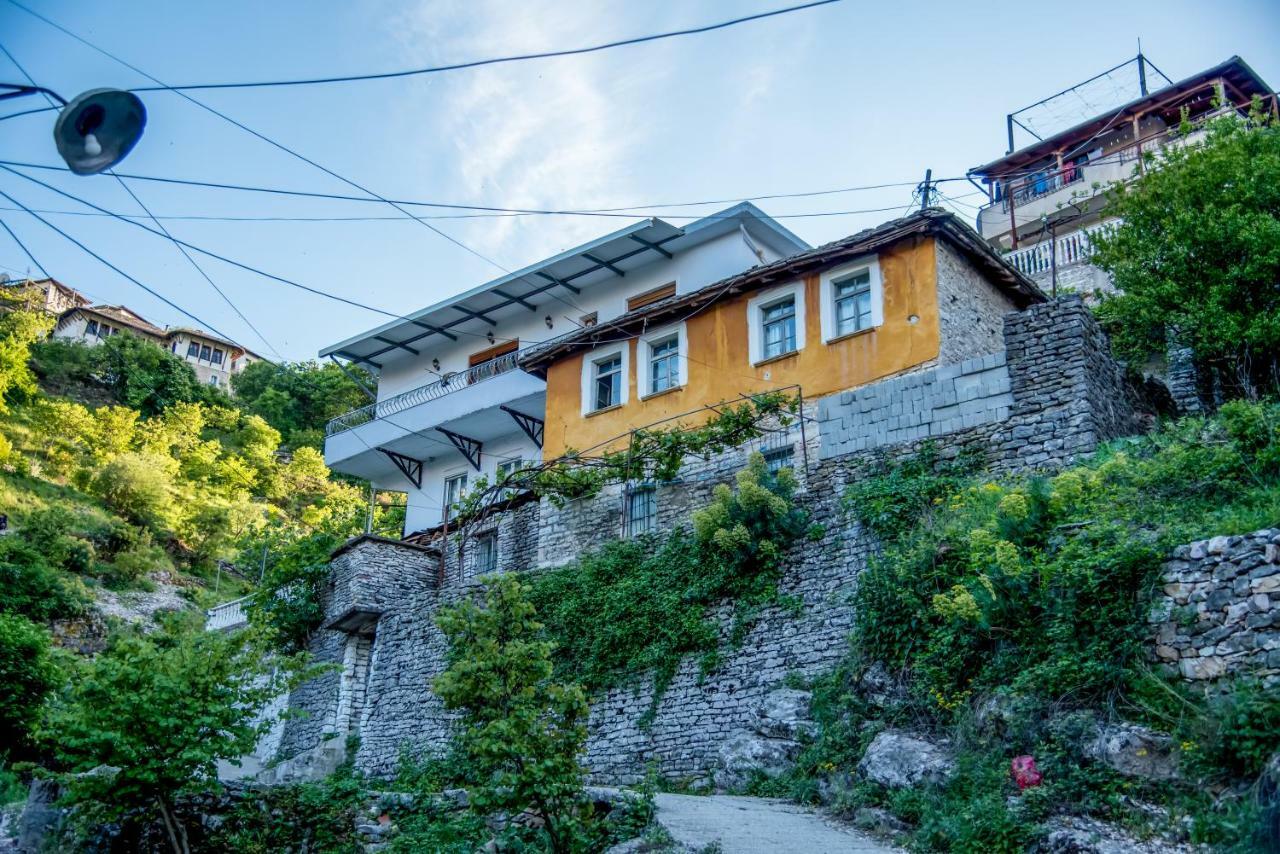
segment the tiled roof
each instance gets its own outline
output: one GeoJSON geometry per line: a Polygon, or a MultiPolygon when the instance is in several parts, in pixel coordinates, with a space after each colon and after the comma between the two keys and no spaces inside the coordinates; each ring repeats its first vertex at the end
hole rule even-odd
{"type": "Polygon", "coordinates": [[[143,318],[135,312],[123,305],[94,305],[70,309],[65,315],[75,311],[80,311],[93,314],[151,336],[162,338],[166,336],[166,330],[156,326],[143,318]]]}

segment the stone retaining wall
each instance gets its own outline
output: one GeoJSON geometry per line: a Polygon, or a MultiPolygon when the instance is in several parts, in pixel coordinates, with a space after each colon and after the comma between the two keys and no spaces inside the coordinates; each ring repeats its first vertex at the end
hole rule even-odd
{"type": "Polygon", "coordinates": [[[1154,627],[1153,659],[1178,672],[1189,681],[1208,684],[1224,676],[1246,673],[1272,684],[1280,682],[1280,529],[1266,529],[1240,536],[1220,536],[1179,547],[1164,566],[1162,595],[1155,597],[1150,620],[1154,627]]]}

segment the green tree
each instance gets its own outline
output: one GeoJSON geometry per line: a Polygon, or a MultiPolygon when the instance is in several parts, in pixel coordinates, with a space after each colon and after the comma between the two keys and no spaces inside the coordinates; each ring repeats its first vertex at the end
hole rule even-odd
{"type": "Polygon", "coordinates": [[[483,605],[467,599],[441,611],[436,621],[449,640],[448,668],[434,680],[434,689],[448,708],[463,712],[457,743],[474,779],[468,788],[471,806],[478,814],[534,812],[542,819],[545,842],[555,853],[580,850],[583,822],[590,816],[583,795],[584,770],[579,761],[586,739],[587,702],[580,687],[552,681],[551,646],[519,579],[509,574],[486,578],[483,605]]]}
{"type": "Polygon", "coordinates": [[[52,657],[48,630],[19,615],[0,613],[0,746],[0,756],[10,760],[22,755],[31,745],[30,735],[46,696],[57,687],[60,672],[52,657]]]}
{"type": "Polygon", "coordinates": [[[48,318],[30,311],[14,310],[11,305],[12,298],[5,295],[0,302],[0,414],[7,413],[6,399],[23,398],[33,395],[37,389],[35,378],[29,366],[30,347],[46,335],[50,326],[48,318]]]}
{"type": "Polygon", "coordinates": [[[199,382],[193,369],[187,362],[167,350],[133,335],[113,335],[93,349],[95,373],[106,383],[118,401],[147,415],[154,415],[179,402],[200,402],[212,405],[229,405],[226,396],[215,388],[199,382]]]}
{"type": "Polygon", "coordinates": [[[162,820],[174,852],[188,852],[187,831],[173,806],[178,795],[215,787],[218,760],[233,760],[249,752],[271,721],[255,719],[268,702],[299,678],[302,659],[266,656],[251,634],[206,632],[171,619],[153,634],[127,633],[117,634],[103,653],[83,665],[66,690],[54,699],[42,729],[57,758],[70,772],[63,777],[74,801],[95,803],[105,816],[121,816],[133,810],[155,811],[162,820]],[[75,773],[102,768],[97,774],[75,773]]]}
{"type": "Polygon", "coordinates": [[[1110,273],[1121,293],[1105,300],[1098,310],[1120,350],[1130,357],[1163,352],[1168,330],[1193,350],[1198,360],[1219,369],[1219,376],[1248,398],[1257,397],[1260,391],[1280,388],[1280,187],[1280,125],[1256,113],[1251,121],[1229,116],[1209,123],[1204,141],[1166,148],[1161,161],[1141,178],[1113,189],[1106,212],[1122,220],[1115,230],[1098,236],[1095,262],[1110,273]]]}
{"type": "MultiPolygon", "coordinates": [[[[306,362],[275,364],[264,362],[253,363],[232,378],[232,386],[241,407],[262,417],[283,435],[285,444],[292,448],[307,446],[320,447],[323,442],[325,425],[328,420],[369,402],[363,391],[337,365],[306,362]]],[[[349,368],[368,387],[376,382],[368,373],[358,368],[349,368]]]]}

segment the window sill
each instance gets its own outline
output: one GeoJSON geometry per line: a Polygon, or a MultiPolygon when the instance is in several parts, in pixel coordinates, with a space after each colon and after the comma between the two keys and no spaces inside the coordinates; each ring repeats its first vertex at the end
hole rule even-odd
{"type": "Polygon", "coordinates": [[[835,336],[824,341],[827,344],[832,344],[848,340],[868,334],[880,328],[876,326],[872,326],[860,330],[835,336]]]}
{"type": "Polygon", "coordinates": [[[584,413],[584,417],[591,417],[619,410],[624,406],[620,403],[611,406],[593,410],[584,413]]]}
{"type": "Polygon", "coordinates": [[[760,366],[770,364],[799,355],[800,349],[796,349],[789,352],[766,358],[753,362],[753,366],[760,366]]]}
{"type": "Polygon", "coordinates": [[[673,393],[683,391],[684,387],[683,385],[677,385],[656,392],[652,392],[648,394],[641,396],[639,400],[646,401],[673,393]]]}

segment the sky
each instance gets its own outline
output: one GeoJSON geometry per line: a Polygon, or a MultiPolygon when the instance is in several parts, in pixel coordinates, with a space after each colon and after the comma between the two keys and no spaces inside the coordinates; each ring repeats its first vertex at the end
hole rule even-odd
{"type": "MultiPolygon", "coordinates": [[[[384,204],[296,198],[129,181],[129,187],[175,237],[242,263],[397,315],[412,311],[649,215],[680,224],[744,198],[886,184],[882,189],[756,202],[815,246],[893,218],[908,208],[923,173],[954,178],[1006,151],[1004,115],[1131,58],[1139,49],[1175,82],[1238,53],[1273,87],[1280,85],[1280,2],[1077,2],[1050,15],[1024,3],[843,2],[721,30],[586,55],[524,62],[419,77],[318,86],[191,92],[191,96],[384,198],[566,211],[650,205],[621,217],[541,215],[457,218],[457,210],[415,208],[454,242],[384,204]]],[[[585,45],[694,26],[790,5],[798,0],[599,0],[254,0],[194,3],[23,0],[38,12],[169,85],[368,73],[585,45]]],[[[198,318],[183,316],[0,197],[0,216],[52,276],[103,303],[123,303],[160,325],[203,325],[272,358],[313,359],[320,348],[380,324],[389,317],[294,288],[196,254],[224,300],[170,241],[108,217],[75,215],[87,207],[2,171],[0,188],[53,223],[115,266],[198,318]]],[[[118,170],[136,174],[354,195],[355,189],[169,92],[148,92],[146,134],[118,170]]],[[[144,77],[0,0],[0,42],[39,83],[69,98],[86,89],[149,85],[144,77]]],[[[0,160],[62,165],[50,140],[55,113],[43,112],[0,123],[0,160]]],[[[121,215],[143,212],[114,177],[31,171],[39,179],[121,215]]],[[[972,223],[981,196],[964,180],[941,184],[946,203],[972,223]]],[[[16,242],[0,231],[0,273],[38,272],[16,242]]],[[[27,97],[2,103],[0,116],[44,105],[27,97]]],[[[0,53],[0,82],[26,82],[0,53]]]]}

